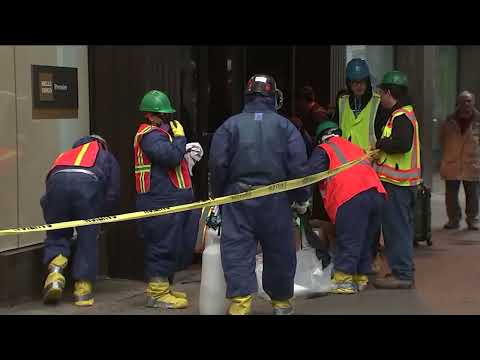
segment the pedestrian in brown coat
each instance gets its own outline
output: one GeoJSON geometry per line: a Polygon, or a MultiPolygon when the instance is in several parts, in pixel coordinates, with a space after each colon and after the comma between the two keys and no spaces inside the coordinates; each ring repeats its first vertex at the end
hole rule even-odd
{"type": "Polygon", "coordinates": [[[446,208],[449,221],[443,228],[448,229],[456,229],[460,227],[460,221],[462,217],[462,213],[458,198],[460,183],[463,182],[466,199],[466,220],[469,230],[478,230],[479,199],[480,163],[480,113],[475,107],[475,98],[473,94],[464,90],[457,98],[456,111],[448,117],[442,125],[440,136],[440,142],[442,150],[442,157],[440,174],[446,185],[446,208]]]}

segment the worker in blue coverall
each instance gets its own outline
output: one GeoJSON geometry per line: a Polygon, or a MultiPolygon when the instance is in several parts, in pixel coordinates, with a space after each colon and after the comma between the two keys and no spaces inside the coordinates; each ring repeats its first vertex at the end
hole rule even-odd
{"type": "MultiPolygon", "coordinates": [[[[221,249],[222,264],[227,285],[226,297],[232,300],[228,311],[229,315],[246,315],[251,313],[252,294],[258,292],[255,272],[257,241],[259,241],[263,251],[264,268],[263,273],[263,287],[272,300],[274,314],[282,315],[293,313],[293,308],[289,300],[293,295],[296,260],[296,252],[293,236],[291,201],[295,201],[294,207],[302,214],[306,212],[310,193],[308,188],[303,188],[290,192],[284,192],[254,199],[223,205],[221,210],[222,220],[221,249]]],[[[300,177],[301,165],[307,160],[305,146],[301,135],[290,121],[277,113],[282,101],[281,92],[277,89],[274,79],[267,75],[255,75],[248,81],[243,112],[229,118],[218,128],[213,137],[210,151],[209,166],[211,173],[212,192],[215,197],[240,193],[255,187],[300,177]]]]}
{"type": "MultiPolygon", "coordinates": [[[[185,159],[188,145],[182,125],[178,121],[168,118],[174,111],[167,95],[155,89],[145,94],[141,102],[140,107],[145,119],[138,129],[134,142],[135,160],[135,178],[137,195],[136,204],[138,210],[150,210],[174,206],[194,202],[194,197],[188,163],[185,159]]],[[[171,285],[175,273],[192,263],[200,215],[200,211],[185,211],[139,220],[139,232],[145,243],[145,274],[148,282],[146,306],[167,309],[180,309],[189,306],[186,293],[171,290],[171,285]]]]}
{"type": "MultiPolygon", "coordinates": [[[[118,162],[108,149],[106,141],[97,135],[84,136],[73,144],[73,148],[59,155],[55,161],[47,176],[46,183],[46,192],[40,200],[43,212],[46,223],[53,223],[93,218],[110,214],[120,195],[120,172],[118,162]]],[[[72,274],[75,281],[75,288],[74,292],[75,304],[79,306],[91,306],[94,302],[93,287],[97,274],[97,240],[100,229],[99,225],[77,227],[76,251],[73,260],[72,274]]],[[[48,231],[44,246],[44,264],[48,266],[48,274],[44,286],[44,303],[56,303],[61,298],[65,283],[63,272],[67,265],[71,252],[73,233],[73,228],[48,231]]]]}

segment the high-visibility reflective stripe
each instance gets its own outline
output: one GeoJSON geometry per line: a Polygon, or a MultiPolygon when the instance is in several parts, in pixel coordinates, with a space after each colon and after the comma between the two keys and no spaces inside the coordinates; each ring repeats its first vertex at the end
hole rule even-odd
{"type": "Polygon", "coordinates": [[[375,119],[380,100],[379,96],[378,96],[374,94],[371,99],[372,102],[371,107],[371,111],[369,121],[369,141],[371,145],[376,144],[376,139],[375,130],[374,125],[375,127],[375,119]]]}
{"type": "Polygon", "coordinates": [[[380,180],[401,186],[412,186],[420,184],[423,180],[420,178],[406,179],[408,180],[402,179],[398,179],[390,176],[388,177],[379,174],[378,177],[379,175],[380,180]]]}
{"type": "Polygon", "coordinates": [[[74,162],[75,167],[76,166],[79,166],[81,163],[91,143],[92,142],[85,144],[84,144],[81,149],[74,162]]]}
{"type": "Polygon", "coordinates": [[[414,135],[412,153],[411,166],[412,170],[418,168],[418,163],[420,154],[419,153],[419,149],[418,145],[419,141],[418,130],[418,123],[416,119],[415,115],[413,111],[409,111],[404,114],[410,119],[414,128],[414,135]]]}
{"type": "MultiPolygon", "coordinates": [[[[135,143],[134,145],[140,146],[140,142],[139,140],[145,133],[149,132],[152,128],[151,126],[148,126],[145,128],[135,136],[135,143]]],[[[137,156],[138,161],[139,159],[139,164],[142,165],[143,165],[143,155],[141,150],[139,149],[137,156]]]]}
{"type": "Polygon", "coordinates": [[[59,173],[79,173],[86,174],[98,181],[98,179],[97,175],[93,172],[89,170],[85,169],[70,168],[66,169],[55,171],[48,176],[53,176],[59,173]]]}
{"type": "Polygon", "coordinates": [[[401,171],[393,169],[384,165],[378,169],[378,173],[380,177],[380,175],[384,175],[394,177],[397,179],[404,180],[409,180],[413,179],[420,178],[421,174],[421,169],[413,169],[406,171],[401,171]]]}
{"type": "MultiPolygon", "coordinates": [[[[410,160],[409,169],[405,170],[399,170],[392,164],[392,160],[388,165],[385,161],[382,165],[377,164],[376,169],[379,176],[382,180],[389,181],[401,185],[413,185],[418,184],[421,180],[420,155],[420,149],[418,129],[418,124],[412,106],[406,106],[393,112],[387,124],[389,127],[390,132],[386,132],[387,128],[385,128],[384,133],[382,137],[386,137],[390,135],[394,119],[401,115],[406,115],[414,128],[412,148],[407,154],[411,157],[410,160]]],[[[386,160],[388,159],[388,154],[386,160]]]]}
{"type": "Polygon", "coordinates": [[[346,103],[348,100],[348,98],[346,97],[341,97],[340,99],[339,114],[339,118],[340,128],[344,128],[344,118],[343,114],[345,113],[346,103]]]}
{"type": "Polygon", "coordinates": [[[327,142],[326,144],[331,147],[337,157],[341,163],[342,164],[344,164],[348,162],[348,161],[343,153],[339,147],[334,143],[327,142]]]}
{"type": "MultiPolygon", "coordinates": [[[[185,189],[186,187],[185,181],[181,168],[181,164],[174,169],[176,176],[178,184],[178,187],[181,189],[185,189]]],[[[172,137],[168,132],[161,128],[159,128],[160,130],[161,131],[168,136],[170,142],[173,142],[173,138],[172,137]]]]}
{"type": "Polygon", "coordinates": [[[159,130],[168,136],[170,142],[174,141],[173,140],[172,137],[168,132],[161,128],[159,128],[159,130]]]}
{"type": "Polygon", "coordinates": [[[179,166],[175,168],[176,175],[178,183],[179,188],[183,189],[184,187],[185,189],[185,184],[182,173],[181,172],[180,166],[179,166]]]}
{"type": "Polygon", "coordinates": [[[417,150],[418,145],[417,136],[417,132],[415,124],[413,124],[414,126],[414,135],[412,152],[411,167],[412,168],[414,169],[417,168],[418,155],[417,150]]]}
{"type": "Polygon", "coordinates": [[[134,141],[134,147],[137,147],[136,160],[137,158],[137,164],[135,167],[135,172],[138,176],[138,184],[140,188],[141,194],[146,192],[145,176],[149,174],[151,169],[151,165],[144,165],[143,153],[140,147],[140,143],[142,136],[151,131],[152,126],[146,126],[143,130],[136,134],[134,141]]]}
{"type": "Polygon", "coordinates": [[[145,172],[143,172],[141,173],[140,174],[139,180],[140,184],[141,192],[145,192],[146,191],[145,180],[145,172]]]}
{"type": "MultiPolygon", "coordinates": [[[[348,162],[347,158],[346,157],[342,151],[335,143],[331,143],[327,142],[326,145],[330,146],[339,160],[342,165],[348,162]]],[[[369,161],[365,160],[364,160],[359,163],[360,164],[370,166],[371,166],[369,161]]]]}
{"type": "Polygon", "coordinates": [[[135,171],[136,173],[143,172],[147,172],[151,169],[151,165],[143,165],[139,166],[135,166],[135,171]]]}

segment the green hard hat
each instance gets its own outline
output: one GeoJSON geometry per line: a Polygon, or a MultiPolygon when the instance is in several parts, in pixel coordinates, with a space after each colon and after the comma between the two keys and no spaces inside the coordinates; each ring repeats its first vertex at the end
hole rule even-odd
{"type": "Polygon", "coordinates": [[[399,71],[395,70],[396,71],[390,71],[385,74],[381,83],[380,86],[381,87],[385,85],[392,85],[403,86],[407,87],[408,83],[407,76],[403,73],[399,71]]]}
{"type": "Polygon", "coordinates": [[[329,120],[327,121],[322,122],[317,126],[315,138],[318,140],[321,135],[325,130],[330,129],[337,129],[339,128],[338,124],[332,121],[329,120]]]}
{"type": "Polygon", "coordinates": [[[177,111],[172,107],[168,96],[164,93],[158,90],[151,90],[145,94],[142,100],[140,105],[139,110],[143,112],[166,113],[173,113],[177,111]]]}

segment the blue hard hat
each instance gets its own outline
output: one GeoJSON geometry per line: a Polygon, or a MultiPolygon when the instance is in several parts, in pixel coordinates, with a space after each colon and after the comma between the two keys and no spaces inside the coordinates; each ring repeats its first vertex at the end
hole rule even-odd
{"type": "Polygon", "coordinates": [[[356,81],[364,79],[370,76],[370,74],[368,66],[365,60],[358,58],[353,58],[347,65],[346,72],[346,76],[347,80],[354,81],[356,81]]]}

